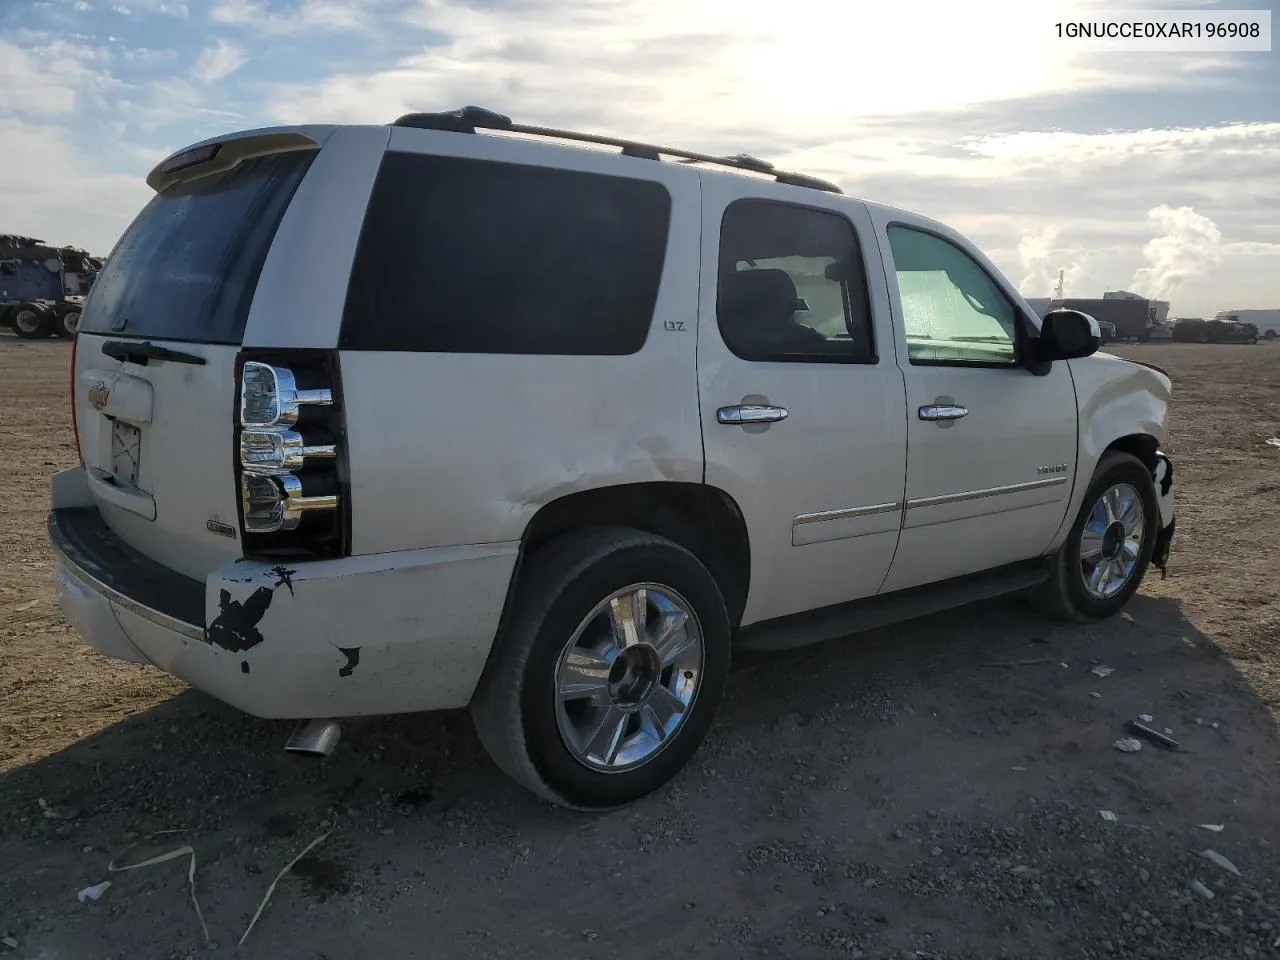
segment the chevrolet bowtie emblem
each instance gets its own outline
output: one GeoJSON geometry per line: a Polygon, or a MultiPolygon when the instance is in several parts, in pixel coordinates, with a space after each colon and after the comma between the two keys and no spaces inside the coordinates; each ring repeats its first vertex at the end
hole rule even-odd
{"type": "Polygon", "coordinates": [[[110,394],[110,387],[105,381],[99,380],[93,383],[87,394],[89,402],[95,410],[102,411],[107,404],[110,394]]]}

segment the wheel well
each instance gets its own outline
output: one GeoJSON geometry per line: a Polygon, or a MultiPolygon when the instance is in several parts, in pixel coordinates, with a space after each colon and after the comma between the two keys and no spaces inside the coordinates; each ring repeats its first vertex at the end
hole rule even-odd
{"type": "Polygon", "coordinates": [[[521,547],[522,563],[552,539],[567,532],[593,526],[618,525],[636,528],[674,541],[698,557],[721,586],[732,625],[740,621],[745,605],[750,575],[750,547],[745,522],[736,503],[729,495],[714,487],[694,483],[656,482],[609,486],[575,493],[541,506],[525,530],[521,547]]]}
{"type": "Polygon", "coordinates": [[[1158,446],[1156,439],[1146,434],[1132,434],[1117,439],[1107,446],[1107,451],[1116,450],[1128,453],[1136,457],[1146,465],[1150,470],[1154,470],[1157,462],[1156,457],[1158,446]]]}

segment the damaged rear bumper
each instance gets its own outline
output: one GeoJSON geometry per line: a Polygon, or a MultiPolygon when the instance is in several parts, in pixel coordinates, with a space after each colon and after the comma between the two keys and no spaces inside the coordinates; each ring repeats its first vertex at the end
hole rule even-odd
{"type": "Polygon", "coordinates": [[[59,497],[59,492],[77,488],[60,475],[47,528],[56,556],[55,584],[64,611],[83,639],[105,656],[151,664],[250,714],[269,718],[347,717],[464,707],[469,701],[491,649],[517,553],[517,544],[450,547],[283,565],[241,560],[216,569],[201,583],[162,566],[120,539],[85,496],[59,497]]]}

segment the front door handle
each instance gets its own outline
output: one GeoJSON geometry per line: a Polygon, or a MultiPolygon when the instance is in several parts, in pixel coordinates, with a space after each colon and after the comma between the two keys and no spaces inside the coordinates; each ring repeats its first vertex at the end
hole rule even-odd
{"type": "Polygon", "coordinates": [[[925,421],[946,421],[957,420],[966,416],[970,412],[966,407],[958,405],[927,405],[919,408],[918,413],[919,419],[925,421]]]}
{"type": "Polygon", "coordinates": [[[730,425],[746,425],[758,423],[770,423],[784,420],[789,416],[789,412],[783,407],[772,405],[750,404],[731,405],[717,409],[717,419],[719,423],[730,425]]]}

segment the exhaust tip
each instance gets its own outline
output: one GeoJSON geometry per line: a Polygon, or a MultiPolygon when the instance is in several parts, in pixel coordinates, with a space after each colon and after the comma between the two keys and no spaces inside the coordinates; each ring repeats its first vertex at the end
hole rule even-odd
{"type": "Polygon", "coordinates": [[[304,756],[319,757],[328,757],[334,752],[341,736],[341,726],[336,720],[314,719],[300,722],[295,728],[284,746],[286,752],[304,756]]]}

